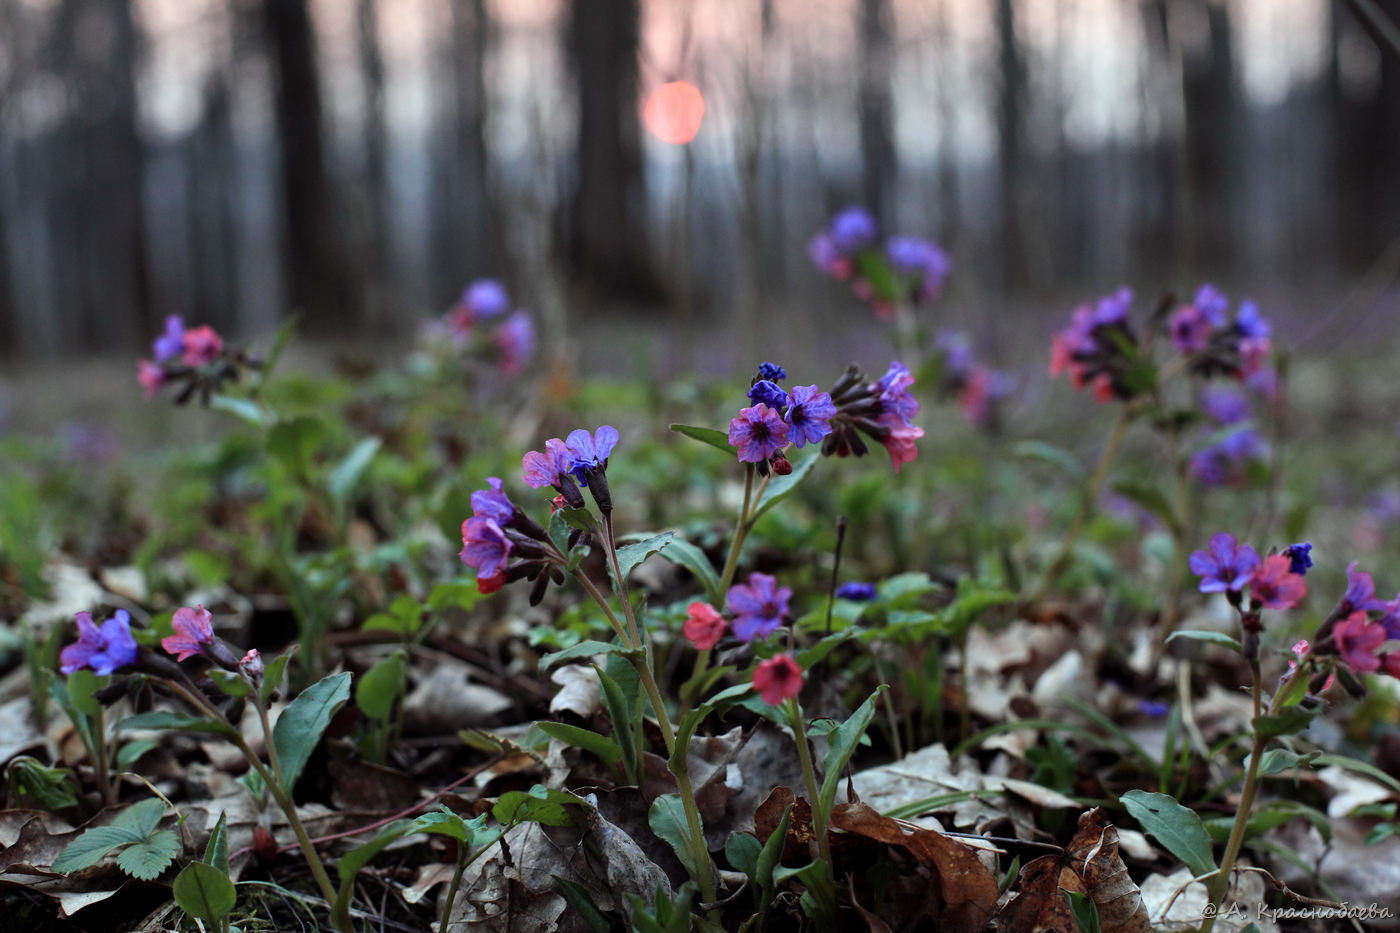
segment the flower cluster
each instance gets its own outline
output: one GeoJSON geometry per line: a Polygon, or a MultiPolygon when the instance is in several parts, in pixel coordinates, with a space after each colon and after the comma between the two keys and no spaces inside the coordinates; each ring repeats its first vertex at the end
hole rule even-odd
{"type": "Polygon", "coordinates": [[[1173,312],[1168,324],[1169,337],[1178,351],[1191,357],[1191,369],[1205,376],[1219,374],[1241,379],[1251,379],[1263,372],[1265,363],[1272,350],[1270,322],[1262,316],[1254,302],[1242,300],[1232,320],[1229,315],[1229,299],[1211,284],[1204,284],[1199,289],[1193,301],[1173,312]]]}
{"type": "Polygon", "coordinates": [[[935,344],[943,355],[943,370],[940,390],[944,396],[954,397],[967,420],[975,424],[984,424],[991,420],[994,401],[1009,395],[1012,387],[1011,379],[1003,372],[989,368],[975,359],[970,341],[965,333],[946,331],[935,336],[935,344]]]}
{"type": "Polygon", "coordinates": [[[209,325],[188,329],[180,315],[171,315],[166,319],[164,332],[152,342],[152,359],[139,359],[137,379],[150,401],[165,384],[179,384],[181,388],[175,399],[175,404],[184,405],[198,393],[203,404],[208,405],[213,395],[228,382],[237,381],[243,369],[261,369],[261,362],[247,356],[243,350],[228,351],[222,337],[209,325]]]}
{"type": "Polygon", "coordinates": [[[1052,335],[1049,372],[1053,378],[1067,372],[1076,390],[1090,385],[1098,401],[1126,400],[1134,396],[1139,388],[1129,383],[1129,375],[1137,356],[1138,342],[1127,321],[1127,314],[1133,300],[1133,292],[1125,287],[1110,295],[1102,296],[1093,303],[1080,306],[1073,311],[1070,326],[1052,335]]]}
{"type": "Polygon", "coordinates": [[[808,243],[808,256],[819,270],[837,281],[850,283],[853,293],[869,305],[877,316],[886,319],[892,316],[894,303],[900,301],[922,302],[936,300],[951,269],[951,261],[946,253],[932,241],[905,235],[891,235],[880,249],[878,229],[874,217],[863,208],[851,206],[838,213],[808,243]]]}
{"type": "Polygon", "coordinates": [[[460,352],[471,350],[493,357],[504,374],[513,375],[521,371],[534,352],[536,341],[534,325],[528,312],[518,309],[513,311],[508,292],[499,280],[478,278],[467,286],[456,304],[443,315],[425,328],[425,334],[430,342],[448,345],[460,352]]]}
{"type": "Polygon", "coordinates": [[[1250,465],[1265,461],[1269,454],[1269,445],[1256,428],[1251,416],[1249,399],[1238,389],[1226,386],[1208,386],[1201,392],[1201,407],[1211,424],[1204,429],[1200,448],[1193,456],[1189,466],[1190,474],[1201,483],[1210,486],[1239,485],[1245,480],[1250,465]]]}

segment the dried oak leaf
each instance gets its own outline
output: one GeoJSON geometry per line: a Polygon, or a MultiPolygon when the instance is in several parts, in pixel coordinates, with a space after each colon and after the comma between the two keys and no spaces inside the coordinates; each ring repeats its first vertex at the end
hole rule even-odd
{"type": "Polygon", "coordinates": [[[838,804],[832,811],[831,828],[905,849],[936,878],[943,907],[939,914],[940,930],[972,933],[983,929],[994,911],[999,893],[996,879],[971,848],[937,831],[883,816],[864,803],[838,804]]]}

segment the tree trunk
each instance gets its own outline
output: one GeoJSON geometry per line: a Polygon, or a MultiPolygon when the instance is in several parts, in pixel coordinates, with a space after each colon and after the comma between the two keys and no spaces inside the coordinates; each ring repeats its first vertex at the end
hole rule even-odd
{"type": "Polygon", "coordinates": [[[638,115],[638,63],[640,13],[638,0],[593,0],[572,4],[568,25],[568,49],[578,91],[578,118],[576,176],[565,225],[567,259],[576,278],[608,298],[653,302],[661,297],[648,247],[645,186],[638,115]]]}
{"type": "Polygon", "coordinates": [[[279,141],[285,233],[284,265],[287,297],[292,309],[302,313],[308,331],[345,333],[358,323],[357,284],[352,281],[326,163],[323,139],[321,92],[314,36],[306,0],[263,0],[264,23],[272,50],[277,89],[276,113],[279,141]]]}

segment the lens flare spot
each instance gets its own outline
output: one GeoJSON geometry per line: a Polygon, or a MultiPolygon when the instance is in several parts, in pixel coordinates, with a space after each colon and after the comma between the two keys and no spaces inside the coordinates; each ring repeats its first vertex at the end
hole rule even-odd
{"type": "Polygon", "coordinates": [[[643,109],[643,119],[650,132],[664,142],[679,145],[690,142],[699,130],[705,111],[704,97],[698,88],[689,82],[676,81],[661,85],[649,97],[643,109]]]}

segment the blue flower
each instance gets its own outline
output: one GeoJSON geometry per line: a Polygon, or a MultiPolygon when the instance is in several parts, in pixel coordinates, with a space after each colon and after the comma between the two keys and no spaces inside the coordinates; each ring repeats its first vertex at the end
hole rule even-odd
{"type": "Polygon", "coordinates": [[[1189,567],[1194,574],[1202,578],[1199,589],[1203,594],[1228,591],[1241,592],[1261,562],[1258,555],[1250,545],[1239,545],[1235,537],[1224,531],[1211,536],[1208,551],[1198,550],[1190,556],[1189,567]]]}
{"type": "Polygon", "coordinates": [[[877,592],[875,584],[861,582],[850,582],[840,585],[834,593],[838,598],[855,601],[869,601],[875,599],[877,592]]]}
{"type": "Polygon", "coordinates": [[[106,676],[121,668],[134,663],[137,655],[137,645],[130,631],[130,617],[126,610],[118,610],[113,617],[104,621],[100,628],[94,623],[89,612],[78,612],[75,618],[79,633],[78,641],[64,648],[60,656],[60,671],[67,676],[82,668],[90,668],[98,675],[106,676]]]}
{"type": "Polygon", "coordinates": [[[808,443],[816,443],[833,432],[829,420],[837,414],[837,408],[829,393],[819,391],[817,385],[794,387],[791,397],[791,404],[786,419],[789,425],[788,439],[800,449],[808,443]]]}

